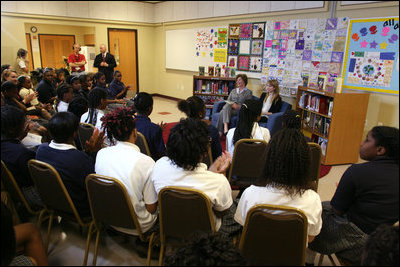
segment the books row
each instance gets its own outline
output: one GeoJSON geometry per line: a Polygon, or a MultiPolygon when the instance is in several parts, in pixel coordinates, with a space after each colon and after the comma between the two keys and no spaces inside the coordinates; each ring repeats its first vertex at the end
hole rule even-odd
{"type": "Polygon", "coordinates": [[[228,82],[216,81],[204,81],[199,79],[196,83],[195,93],[201,93],[220,94],[224,94],[228,95],[229,93],[229,86],[228,82]]]}
{"type": "Polygon", "coordinates": [[[333,105],[333,98],[313,94],[305,92],[302,92],[302,94],[300,98],[298,103],[299,107],[320,113],[326,115],[330,116],[332,115],[333,105]]]}
{"type": "Polygon", "coordinates": [[[317,133],[326,137],[328,137],[330,128],[331,120],[331,119],[312,113],[308,111],[303,111],[303,128],[313,129],[312,130],[313,132],[317,133]]]}
{"type": "Polygon", "coordinates": [[[204,101],[205,105],[212,105],[216,102],[223,100],[225,99],[223,97],[213,96],[206,96],[200,95],[197,97],[199,97],[204,101]]]}

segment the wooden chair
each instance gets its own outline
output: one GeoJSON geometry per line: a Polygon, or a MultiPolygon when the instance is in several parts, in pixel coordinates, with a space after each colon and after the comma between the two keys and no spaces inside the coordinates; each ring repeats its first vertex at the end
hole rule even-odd
{"type": "Polygon", "coordinates": [[[310,180],[313,181],[313,189],[316,193],[317,192],[319,179],[320,172],[320,168],[322,157],[322,153],[321,148],[317,143],[309,142],[308,141],[308,145],[310,149],[310,168],[309,170],[310,180]]]}
{"type": "MultiPolygon", "coordinates": [[[[80,225],[81,229],[88,227],[90,224],[89,218],[81,218],[59,174],[55,168],[49,164],[35,159],[28,160],[28,167],[37,190],[43,202],[45,208],[40,212],[39,219],[40,223],[41,218],[47,214],[50,216],[49,220],[47,236],[45,246],[47,252],[48,247],[52,226],[54,216],[59,216],[66,219],[77,222],[80,225]]],[[[87,260],[85,257],[84,264],[87,260]]]]}
{"type": "MultiPolygon", "coordinates": [[[[151,233],[151,235],[146,235],[143,233],[132,204],[130,197],[127,192],[125,186],[118,180],[114,178],[96,174],[89,174],[86,179],[86,186],[93,220],[89,228],[85,256],[86,260],[89,251],[91,236],[94,232],[96,235],[95,250],[93,260],[93,265],[96,265],[96,261],[97,257],[99,240],[101,231],[104,230],[107,225],[132,229],[136,229],[139,237],[143,242],[149,241],[148,251],[146,263],[149,267],[151,258],[151,250],[153,245],[153,241],[155,236],[155,232],[151,233]]],[[[83,265],[87,265],[85,261],[83,265]]]]}
{"type": "Polygon", "coordinates": [[[175,246],[183,241],[187,237],[191,234],[199,230],[205,232],[216,232],[215,228],[214,215],[211,202],[207,196],[199,190],[181,187],[170,186],[162,189],[158,195],[159,218],[160,226],[160,240],[161,244],[159,261],[159,265],[162,265],[164,252],[167,245],[175,246]]]}
{"type": "Polygon", "coordinates": [[[235,146],[232,158],[232,162],[229,170],[228,179],[232,186],[238,186],[240,190],[243,190],[249,186],[262,177],[265,163],[266,159],[266,154],[267,142],[263,140],[257,139],[241,139],[235,143],[235,146]],[[235,178],[233,181],[233,177],[235,178]]]}
{"type": "Polygon", "coordinates": [[[253,207],[248,212],[239,245],[239,248],[244,258],[252,264],[261,265],[285,265],[294,266],[305,265],[305,254],[306,248],[308,223],[307,218],[302,210],[290,207],[265,204],[261,204],[253,207]],[[277,210],[281,213],[276,213],[277,210]]]}
{"type": "Polygon", "coordinates": [[[149,156],[150,157],[152,156],[146,139],[144,135],[142,133],[138,132],[137,133],[137,138],[135,142],[136,145],[140,148],[140,152],[144,154],[149,156]]]}
{"type": "Polygon", "coordinates": [[[91,124],[87,123],[83,123],[81,122],[78,129],[78,134],[79,140],[81,144],[82,150],[84,150],[86,146],[86,141],[88,141],[92,135],[95,129],[95,126],[91,124]]]}
{"type": "MultiPolygon", "coordinates": [[[[18,206],[22,205],[30,215],[37,216],[38,216],[42,207],[32,207],[27,200],[21,189],[15,179],[13,175],[9,170],[3,161],[2,159],[1,161],[1,174],[2,190],[6,191],[10,197],[13,202],[13,203],[16,208],[16,210],[18,210],[18,206]]],[[[16,215],[18,216],[18,221],[21,221],[20,216],[17,211],[16,215]]]]}

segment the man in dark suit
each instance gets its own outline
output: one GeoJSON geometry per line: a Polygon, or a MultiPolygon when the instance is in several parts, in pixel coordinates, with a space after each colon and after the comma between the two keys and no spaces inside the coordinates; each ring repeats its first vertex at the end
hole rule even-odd
{"type": "Polygon", "coordinates": [[[114,68],[116,67],[116,63],[114,55],[111,54],[107,52],[106,46],[102,43],[100,46],[100,54],[97,55],[94,61],[94,67],[98,68],[98,71],[104,73],[106,77],[106,83],[108,84],[112,81],[113,77],[114,68]]]}

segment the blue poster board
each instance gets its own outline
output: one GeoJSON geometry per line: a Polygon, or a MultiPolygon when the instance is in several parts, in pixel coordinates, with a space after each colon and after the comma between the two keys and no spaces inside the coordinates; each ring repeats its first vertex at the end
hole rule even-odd
{"type": "Polygon", "coordinates": [[[347,34],[345,55],[342,76],[344,80],[343,85],[343,89],[349,89],[392,94],[399,94],[399,17],[387,17],[385,18],[355,19],[350,20],[347,34]]]}

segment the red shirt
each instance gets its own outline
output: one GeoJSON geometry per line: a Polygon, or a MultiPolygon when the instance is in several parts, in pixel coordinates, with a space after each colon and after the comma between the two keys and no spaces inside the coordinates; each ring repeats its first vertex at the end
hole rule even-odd
{"type": "MultiPolygon", "coordinates": [[[[85,56],[83,54],[79,54],[77,55],[74,53],[72,53],[68,58],[68,63],[73,63],[77,62],[86,61],[85,56]]],[[[80,67],[71,67],[71,72],[84,71],[85,71],[85,67],[84,65],[80,67]]]]}

